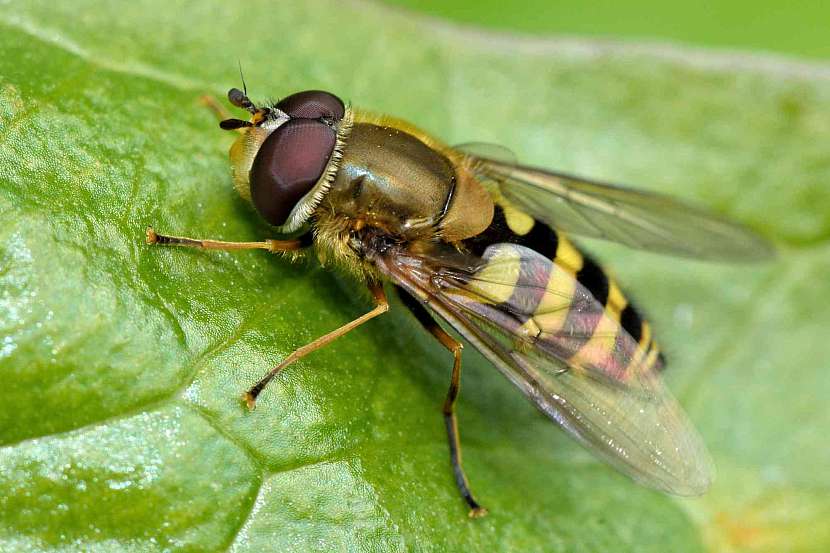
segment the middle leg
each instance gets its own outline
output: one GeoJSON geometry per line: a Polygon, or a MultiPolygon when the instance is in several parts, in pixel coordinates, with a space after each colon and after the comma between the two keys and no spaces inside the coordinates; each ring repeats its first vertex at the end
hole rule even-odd
{"type": "Polygon", "coordinates": [[[331,332],[295,350],[262,378],[244,394],[243,398],[249,409],[253,410],[258,396],[268,383],[281,372],[284,368],[292,363],[321,348],[368,321],[388,311],[389,305],[381,282],[374,282],[369,284],[369,289],[374,298],[375,306],[372,310],[331,332]]]}

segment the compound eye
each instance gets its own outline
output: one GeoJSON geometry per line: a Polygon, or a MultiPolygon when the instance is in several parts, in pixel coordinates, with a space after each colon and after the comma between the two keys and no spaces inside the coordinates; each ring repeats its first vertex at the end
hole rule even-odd
{"type": "Polygon", "coordinates": [[[322,175],[335,147],[337,133],[325,123],[311,119],[294,119],[285,123],[275,130],[262,144],[253,162],[249,175],[252,203],[266,221],[275,226],[283,225],[294,208],[300,201],[314,186],[322,175]]]}
{"type": "Polygon", "coordinates": [[[343,102],[337,97],[330,93],[324,91],[314,90],[295,93],[281,100],[276,106],[278,108],[293,118],[298,118],[317,119],[324,118],[339,121],[344,116],[345,110],[343,102]]]}

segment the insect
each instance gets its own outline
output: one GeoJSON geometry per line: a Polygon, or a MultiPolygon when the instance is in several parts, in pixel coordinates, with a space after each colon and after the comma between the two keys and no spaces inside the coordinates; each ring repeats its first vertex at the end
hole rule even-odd
{"type": "Polygon", "coordinates": [[[250,113],[249,119],[224,118],[219,126],[240,133],[230,150],[234,187],[278,233],[295,237],[254,242],[229,242],[169,236],[147,229],[147,243],[223,250],[262,249],[272,252],[314,251],[323,264],[343,268],[370,289],[376,306],[364,315],[294,351],[243,395],[251,409],[263,388],[287,366],[390,309],[383,283],[391,283],[418,321],[453,355],[450,386],[442,407],[454,477],[472,518],[487,512],[474,497],[461,462],[461,449],[455,408],[460,386],[462,344],[435,321],[441,320],[481,352],[544,413],[590,451],[643,485],[679,495],[703,494],[711,482],[714,467],[702,441],[660,379],[665,364],[650,327],[610,276],[571,242],[566,233],[609,240],[651,251],[712,260],[741,261],[761,260],[773,254],[769,244],[748,230],[698,208],[666,197],[518,164],[472,147],[449,147],[403,120],[354,109],[329,92],[312,90],[293,94],[274,104],[256,105],[238,88],[228,92],[229,103],[250,113]]]}

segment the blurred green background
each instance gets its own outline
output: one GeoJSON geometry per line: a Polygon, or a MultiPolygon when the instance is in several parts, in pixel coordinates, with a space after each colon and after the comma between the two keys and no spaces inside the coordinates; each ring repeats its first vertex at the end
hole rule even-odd
{"type": "Polygon", "coordinates": [[[425,0],[387,0],[388,3],[413,9],[459,22],[494,28],[541,34],[553,33],[591,37],[612,37],[636,40],[653,39],[716,47],[764,51],[826,59],[830,54],[830,5],[826,2],[788,2],[739,0],[735,1],[704,0],[695,2],[665,2],[657,0],[572,2],[537,0],[510,3],[509,8],[500,0],[459,1],[425,0]]]}

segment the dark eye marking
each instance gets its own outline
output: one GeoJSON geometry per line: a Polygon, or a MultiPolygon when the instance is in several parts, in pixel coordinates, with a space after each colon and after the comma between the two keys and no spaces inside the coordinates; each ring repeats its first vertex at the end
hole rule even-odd
{"type": "Polygon", "coordinates": [[[252,201],[257,210],[268,223],[279,226],[285,224],[290,213],[303,197],[311,190],[321,177],[335,147],[336,135],[333,129],[321,122],[307,119],[295,119],[285,123],[273,132],[263,143],[253,162],[249,177],[252,201]]]}
{"type": "Polygon", "coordinates": [[[312,90],[295,93],[277,103],[275,107],[281,110],[293,118],[316,119],[330,125],[343,118],[345,111],[345,106],[339,98],[328,92],[317,90],[312,90]]]}

